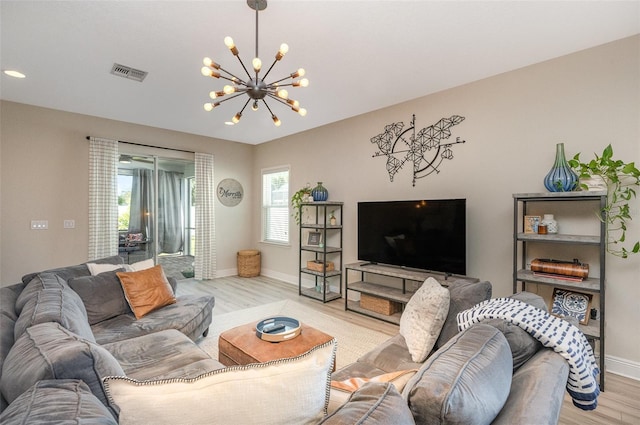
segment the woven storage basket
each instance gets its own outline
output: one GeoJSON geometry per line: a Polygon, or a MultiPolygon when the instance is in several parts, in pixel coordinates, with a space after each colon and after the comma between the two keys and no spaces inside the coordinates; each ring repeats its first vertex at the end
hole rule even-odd
{"type": "Polygon", "coordinates": [[[240,250],[237,255],[237,262],[238,276],[243,277],[255,277],[260,275],[261,263],[261,258],[260,251],[256,250],[240,250]]]}
{"type": "Polygon", "coordinates": [[[402,307],[401,303],[381,298],[376,297],[366,294],[362,293],[360,299],[360,307],[381,314],[389,316],[401,311],[402,307]]]}

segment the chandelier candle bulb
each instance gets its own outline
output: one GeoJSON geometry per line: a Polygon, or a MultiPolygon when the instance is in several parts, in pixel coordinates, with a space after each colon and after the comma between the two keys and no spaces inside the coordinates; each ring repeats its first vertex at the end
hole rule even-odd
{"type": "Polygon", "coordinates": [[[260,72],[262,64],[261,60],[258,58],[254,58],[252,62],[253,67],[256,73],[260,72]]]}

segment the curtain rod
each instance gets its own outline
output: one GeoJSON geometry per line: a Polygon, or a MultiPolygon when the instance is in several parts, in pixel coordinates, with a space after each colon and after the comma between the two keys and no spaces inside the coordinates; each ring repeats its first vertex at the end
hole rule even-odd
{"type": "MultiPolygon", "coordinates": [[[[138,143],[134,142],[131,142],[119,140],[116,142],[127,144],[145,147],[160,149],[170,150],[179,152],[190,153],[194,153],[196,152],[186,150],[171,148],[156,146],[145,144],[138,143]]],[[[86,140],[90,140],[92,136],[86,136],[86,140]]]]}

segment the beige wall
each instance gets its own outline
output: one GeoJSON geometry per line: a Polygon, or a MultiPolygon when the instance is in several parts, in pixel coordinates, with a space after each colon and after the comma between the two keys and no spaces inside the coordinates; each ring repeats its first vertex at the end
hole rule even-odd
{"type": "MultiPolygon", "coordinates": [[[[2,196],[1,231],[1,285],[16,283],[25,273],[87,261],[88,229],[88,143],[86,136],[95,136],[213,154],[215,163],[214,175],[216,183],[226,178],[234,178],[242,184],[246,194],[252,193],[253,146],[165,130],[9,102],[1,102],[1,186],[2,196]],[[49,230],[30,230],[30,220],[49,220],[49,230]],[[76,229],[63,229],[64,219],[75,219],[76,229]]],[[[247,198],[236,207],[226,207],[216,201],[217,268],[223,275],[236,269],[236,252],[251,245],[251,199],[247,198]]]]}
{"type": "MultiPolygon", "coordinates": [[[[512,294],[512,260],[513,192],[545,192],[542,181],[554,161],[556,143],[564,142],[568,157],[583,151],[583,160],[612,142],[616,157],[640,164],[640,37],[637,36],[511,72],[258,146],[256,150],[253,184],[259,185],[261,168],[291,164],[291,190],[295,191],[308,182],[323,181],[331,199],[345,201],[344,256],[346,263],[357,260],[356,206],[358,201],[445,198],[467,198],[467,274],[493,282],[495,297],[512,294]],[[454,160],[442,162],[440,174],[432,174],[411,186],[410,164],[390,182],[383,158],[372,158],[377,146],[370,144],[370,138],[382,132],[385,125],[400,121],[407,123],[415,112],[417,128],[422,128],[454,114],[466,117],[465,121],[453,128],[453,137],[460,136],[467,143],[453,147],[454,160]]],[[[640,340],[636,329],[640,319],[640,255],[624,261],[609,255],[607,259],[607,363],[610,369],[640,378],[640,340]]],[[[281,247],[259,244],[263,254],[263,273],[297,283],[298,239],[297,227],[292,223],[292,247],[281,247]]],[[[633,219],[628,233],[637,240],[640,236],[640,199],[632,202],[633,219]]],[[[258,231],[260,225],[257,214],[252,227],[258,231]]],[[[258,205],[260,194],[255,192],[253,201],[258,205]]],[[[384,96],[384,87],[376,88],[384,96]]],[[[335,107],[341,107],[337,98],[335,107]]]]}

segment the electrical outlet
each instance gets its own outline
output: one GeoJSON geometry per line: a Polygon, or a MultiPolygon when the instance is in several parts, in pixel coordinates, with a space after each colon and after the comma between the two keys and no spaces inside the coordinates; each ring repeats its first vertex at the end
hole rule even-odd
{"type": "Polygon", "coordinates": [[[66,229],[71,229],[75,228],[75,220],[69,219],[65,220],[64,219],[63,226],[66,229]]]}
{"type": "Polygon", "coordinates": [[[31,229],[34,230],[44,230],[48,229],[48,220],[32,220],[31,223],[31,229]]]}

